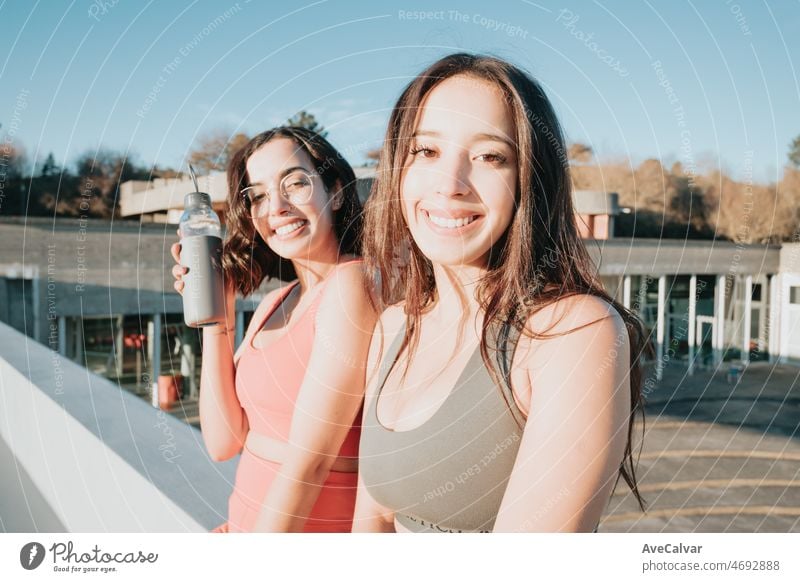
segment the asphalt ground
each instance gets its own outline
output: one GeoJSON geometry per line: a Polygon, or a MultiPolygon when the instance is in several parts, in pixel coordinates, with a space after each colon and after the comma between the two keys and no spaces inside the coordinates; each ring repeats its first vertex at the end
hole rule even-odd
{"type": "Polygon", "coordinates": [[[634,457],[638,455],[637,476],[640,492],[646,501],[646,512],[642,513],[625,483],[620,481],[599,529],[604,532],[800,532],[800,392],[798,367],[760,362],[748,365],[737,379],[728,375],[731,364],[725,363],[716,369],[697,371],[689,377],[685,364],[675,364],[664,369],[663,378],[647,396],[644,439],[640,422],[635,428],[634,457]]]}

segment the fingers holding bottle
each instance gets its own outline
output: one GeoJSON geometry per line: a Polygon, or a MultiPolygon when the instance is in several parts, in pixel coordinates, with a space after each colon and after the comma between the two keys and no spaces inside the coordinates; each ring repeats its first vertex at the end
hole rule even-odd
{"type": "Polygon", "coordinates": [[[171,272],[173,277],[175,278],[174,287],[177,292],[182,295],[185,283],[182,278],[189,270],[180,263],[180,256],[181,246],[180,242],[175,242],[170,249],[171,255],[176,263],[172,268],[171,272]]]}

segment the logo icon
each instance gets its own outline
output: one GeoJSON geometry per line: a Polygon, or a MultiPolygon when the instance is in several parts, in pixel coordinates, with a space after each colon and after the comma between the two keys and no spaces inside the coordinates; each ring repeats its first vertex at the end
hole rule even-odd
{"type": "Polygon", "coordinates": [[[43,545],[37,542],[31,542],[24,545],[20,553],[20,562],[23,568],[27,570],[32,570],[41,565],[45,557],[45,549],[43,545]]]}

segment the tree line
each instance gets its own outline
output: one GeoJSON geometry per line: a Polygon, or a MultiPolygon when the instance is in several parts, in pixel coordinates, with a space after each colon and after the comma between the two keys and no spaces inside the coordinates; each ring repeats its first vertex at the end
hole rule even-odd
{"type": "MultiPolygon", "coordinates": [[[[634,168],[628,161],[598,163],[590,146],[578,143],[570,145],[568,156],[574,188],[618,192],[620,205],[626,211],[615,219],[615,237],[729,240],[744,244],[800,241],[800,140],[799,136],[792,142],[782,179],[778,183],[762,184],[749,179],[735,180],[718,169],[702,173],[689,172],[679,161],[667,168],[657,159],[647,159],[634,168]]],[[[0,138],[0,215],[65,217],[85,215],[96,218],[120,218],[117,209],[120,184],[128,180],[183,177],[183,173],[172,168],[145,167],[130,156],[111,150],[88,151],[79,156],[71,167],[59,167],[51,152],[36,170],[29,172],[24,149],[0,138]]],[[[251,138],[247,134],[216,130],[203,135],[189,154],[188,161],[202,174],[224,170],[230,157],[251,138]]],[[[301,126],[326,134],[325,130],[310,112],[302,111],[286,121],[288,125],[301,126]]],[[[365,152],[368,165],[377,163],[377,150],[365,152]]]]}
{"type": "Polygon", "coordinates": [[[572,144],[569,153],[572,180],[575,188],[619,193],[619,205],[631,211],[616,217],[615,235],[627,237],[682,239],[713,239],[728,240],[743,244],[797,242],[800,237],[800,136],[790,146],[789,158],[780,182],[767,184],[755,182],[745,159],[745,178],[737,181],[718,168],[702,173],[689,171],[679,161],[667,168],[657,159],[647,159],[634,168],[626,161],[597,163],[590,148],[582,144],[572,144]]]}
{"type": "MultiPolygon", "coordinates": [[[[43,216],[74,217],[83,216],[102,219],[119,218],[118,201],[120,184],[130,180],[151,180],[159,178],[183,178],[188,174],[169,167],[148,167],[140,163],[135,156],[109,149],[90,150],[80,154],[71,166],[59,166],[52,152],[31,170],[25,150],[7,137],[0,140],[0,216],[43,216]]],[[[223,130],[215,130],[201,136],[187,159],[201,175],[224,170],[228,161],[235,152],[249,141],[250,137],[243,133],[231,134],[223,130]]],[[[326,136],[326,132],[311,113],[302,110],[285,122],[289,125],[307,127],[326,136]]]]}

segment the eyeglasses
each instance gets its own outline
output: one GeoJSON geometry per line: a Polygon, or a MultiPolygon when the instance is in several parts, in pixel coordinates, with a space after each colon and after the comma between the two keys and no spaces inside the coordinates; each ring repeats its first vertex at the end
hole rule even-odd
{"type": "MultiPolygon", "coordinates": [[[[313,195],[313,179],[315,175],[302,170],[295,170],[284,177],[279,184],[279,194],[291,204],[296,206],[308,203],[313,195]]],[[[240,192],[248,215],[252,218],[259,218],[265,216],[268,212],[272,195],[265,185],[258,184],[244,188],[240,192]]]]}

